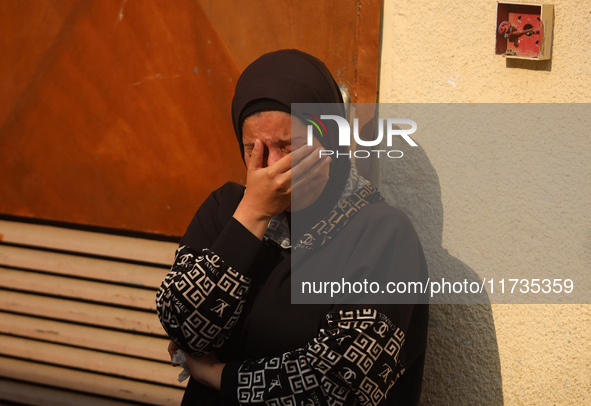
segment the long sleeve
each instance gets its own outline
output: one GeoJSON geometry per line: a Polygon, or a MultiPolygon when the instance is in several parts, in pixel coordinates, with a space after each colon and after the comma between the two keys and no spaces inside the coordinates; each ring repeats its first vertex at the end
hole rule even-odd
{"type": "Polygon", "coordinates": [[[398,378],[404,373],[404,367],[400,361],[400,354],[405,341],[405,336],[402,330],[391,322],[388,317],[374,309],[366,308],[355,310],[340,310],[328,314],[328,328],[320,331],[318,336],[304,347],[285,353],[278,357],[272,357],[246,361],[238,365],[230,363],[227,367],[238,371],[225,371],[222,385],[227,396],[234,393],[235,399],[243,405],[263,403],[274,404],[331,405],[377,405],[385,399],[398,378]],[[236,380],[231,380],[235,374],[236,380]]]}
{"type": "MultiPolygon", "coordinates": [[[[229,200],[218,190],[199,209],[181,242],[173,265],[158,294],[157,309],[162,324],[173,341],[189,354],[199,355],[215,350],[225,364],[219,393],[190,380],[185,399],[196,404],[235,404],[354,405],[415,405],[418,401],[425,348],[428,308],[417,303],[395,304],[355,301],[298,305],[291,304],[291,293],[294,280],[293,257],[290,252],[259,240],[231,217],[242,194],[232,193],[229,200]]],[[[426,275],[426,263],[410,219],[377,201],[370,210],[361,210],[344,229],[312,255],[303,254],[299,261],[305,280],[310,274],[325,279],[327,269],[338,269],[341,277],[351,281],[389,275],[388,281],[406,275],[426,275]]]]}
{"type": "Polygon", "coordinates": [[[261,248],[261,242],[237,221],[230,216],[242,193],[241,186],[227,183],[224,187],[213,193],[199,209],[181,242],[181,246],[177,250],[174,262],[157,293],[156,301],[158,317],[172,341],[189,354],[196,355],[204,354],[220,347],[226,340],[239,317],[250,287],[253,264],[261,248]],[[235,203],[223,207],[224,202],[229,200],[235,203]]]}
{"type": "Polygon", "coordinates": [[[222,259],[212,251],[205,249],[198,251],[183,245],[177,251],[174,264],[162,284],[157,297],[157,310],[160,321],[171,339],[184,350],[195,355],[204,354],[221,346],[228,337],[233,326],[240,316],[250,284],[250,279],[226,265],[222,259]]]}

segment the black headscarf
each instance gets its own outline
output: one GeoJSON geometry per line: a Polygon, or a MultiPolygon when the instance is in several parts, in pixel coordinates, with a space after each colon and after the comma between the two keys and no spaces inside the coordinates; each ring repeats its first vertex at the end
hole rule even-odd
{"type": "MultiPolygon", "coordinates": [[[[238,80],[232,104],[232,114],[233,124],[242,155],[244,159],[244,146],[242,140],[242,124],[248,116],[260,111],[276,110],[290,112],[292,103],[333,103],[321,114],[335,114],[344,117],[345,113],[342,95],[338,86],[325,64],[317,58],[296,49],[287,49],[273,52],[261,56],[246,68],[238,80]]],[[[297,213],[299,226],[306,228],[312,226],[333,208],[341,194],[349,176],[350,162],[345,156],[331,161],[329,180],[322,194],[312,206],[297,213]]],[[[326,150],[345,152],[347,148],[338,146],[338,136],[317,138],[326,150]]],[[[327,125],[330,134],[332,120],[327,120],[327,125]]],[[[298,235],[305,230],[297,230],[298,235]]],[[[338,131],[335,125],[332,131],[338,131]]]]}

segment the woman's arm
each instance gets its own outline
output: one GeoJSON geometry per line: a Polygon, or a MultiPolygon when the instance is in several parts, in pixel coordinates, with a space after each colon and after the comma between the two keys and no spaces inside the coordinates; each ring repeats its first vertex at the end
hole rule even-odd
{"type": "Polygon", "coordinates": [[[189,363],[193,377],[200,382],[218,389],[222,386],[224,394],[243,405],[259,403],[330,405],[334,404],[345,405],[352,404],[377,405],[383,401],[405,369],[400,357],[404,350],[405,334],[400,328],[394,325],[386,315],[371,308],[332,312],[327,316],[329,328],[321,330],[318,336],[305,347],[278,356],[245,361],[241,363],[231,362],[226,365],[211,357],[192,358],[189,363]]]}
{"type": "MultiPolygon", "coordinates": [[[[244,404],[257,403],[262,401],[279,402],[283,400],[297,404],[347,404],[356,402],[373,405],[385,403],[392,404],[392,399],[407,396],[406,392],[413,389],[395,387],[396,380],[408,369],[413,379],[420,379],[425,344],[428,315],[428,306],[418,304],[403,304],[361,305],[337,306],[327,317],[327,325],[318,334],[316,338],[303,347],[285,353],[280,356],[242,361],[230,361],[222,371],[221,392],[244,404]]],[[[363,217],[356,218],[363,224],[370,224],[369,238],[362,238],[367,244],[358,244],[358,252],[351,256],[360,260],[351,264],[354,270],[367,268],[370,274],[360,276],[369,278],[376,269],[391,270],[390,275],[412,274],[419,280],[426,276],[426,265],[418,239],[409,220],[396,211],[396,220],[390,217],[389,222],[396,225],[376,236],[376,230],[384,230],[383,224],[387,223],[381,216],[375,216],[375,209],[370,219],[363,217]],[[367,256],[373,259],[369,267],[367,256]],[[375,236],[382,245],[375,242],[375,236]],[[363,258],[362,253],[370,253],[363,258]]],[[[197,360],[194,370],[202,383],[220,382],[220,376],[215,376],[215,370],[197,360]]],[[[389,208],[385,214],[391,215],[389,208]]]]}
{"type": "Polygon", "coordinates": [[[269,221],[275,215],[286,209],[290,201],[289,177],[291,157],[287,156],[270,166],[263,166],[264,148],[260,140],[256,140],[255,147],[249,160],[247,179],[249,186],[237,202],[233,195],[228,206],[228,195],[222,193],[214,194],[201,206],[182,240],[172,267],[162,284],[157,296],[157,310],[161,323],[173,342],[188,354],[201,355],[220,347],[224,343],[240,315],[251,283],[251,275],[257,270],[252,267],[263,246],[261,241],[269,221]]]}
{"type": "MultiPolygon", "coordinates": [[[[157,309],[162,325],[174,343],[189,354],[201,355],[220,347],[224,343],[240,314],[251,282],[252,266],[262,245],[261,241],[270,219],[285,210],[290,204],[291,153],[269,166],[264,165],[264,145],[257,139],[248,162],[247,180],[248,188],[232,208],[231,217],[220,222],[219,215],[225,203],[226,196],[211,196],[199,210],[182,240],[171,270],[163,282],[157,297],[157,309]]],[[[303,150],[297,151],[297,160],[309,156],[309,151],[303,150]]]]}
{"type": "Polygon", "coordinates": [[[205,354],[221,346],[226,340],[239,317],[250,285],[250,279],[229,266],[215,253],[207,248],[199,251],[183,245],[177,251],[175,260],[171,270],[165,278],[157,295],[157,313],[164,328],[173,342],[179,347],[189,354],[198,355],[205,354]]]}
{"type": "Polygon", "coordinates": [[[213,192],[199,208],[181,241],[173,263],[158,292],[156,300],[157,310],[161,323],[173,342],[188,354],[204,354],[222,345],[239,316],[250,285],[250,277],[257,267],[257,256],[266,253],[263,243],[248,230],[232,217],[244,194],[244,187],[234,183],[228,183],[219,189],[213,192]]]}

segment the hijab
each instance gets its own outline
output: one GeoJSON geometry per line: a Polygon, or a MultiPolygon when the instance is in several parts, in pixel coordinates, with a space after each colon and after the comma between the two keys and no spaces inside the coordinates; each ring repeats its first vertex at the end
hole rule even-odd
{"type": "MultiPolygon", "coordinates": [[[[248,66],[241,75],[237,83],[232,104],[232,117],[234,129],[243,159],[244,159],[244,147],[242,139],[242,124],[247,117],[257,112],[273,110],[291,112],[291,103],[325,103],[320,114],[331,114],[345,117],[345,110],[341,93],[339,87],[324,63],[316,57],[295,49],[287,49],[264,54],[248,66]]],[[[332,159],[328,181],[321,195],[311,206],[296,213],[297,221],[292,220],[292,224],[297,224],[297,230],[292,229],[292,235],[300,235],[332,210],[344,190],[350,171],[350,161],[345,157],[332,159]]],[[[345,153],[347,148],[338,146],[338,136],[317,137],[325,149],[345,153]]],[[[329,134],[339,134],[335,123],[328,119],[326,125],[329,134]]]]}

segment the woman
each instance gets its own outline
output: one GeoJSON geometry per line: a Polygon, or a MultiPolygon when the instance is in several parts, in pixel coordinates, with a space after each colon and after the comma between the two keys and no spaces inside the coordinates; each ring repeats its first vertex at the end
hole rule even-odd
{"type": "Polygon", "coordinates": [[[181,241],[174,263],[157,296],[158,315],[172,342],[169,350],[173,355],[179,347],[190,355],[187,360],[192,374],[183,401],[187,405],[249,404],[256,403],[307,405],[328,404],[414,405],[419,399],[425,350],[428,309],[422,305],[290,304],[292,262],[306,269],[342,268],[348,275],[386,264],[393,278],[400,272],[422,278],[426,275],[426,264],[416,233],[407,217],[384,203],[377,190],[358,174],[348,159],[318,158],[322,149],[339,150],[336,137],[314,137],[312,146],[306,145],[306,126],[290,116],[292,103],[330,103],[343,116],[343,101],[338,87],[325,65],[318,59],[297,50],[283,50],[264,55],[248,66],[238,81],[232,107],[234,128],[247,168],[247,188],[230,182],[212,193],[199,209],[181,241]]]}

